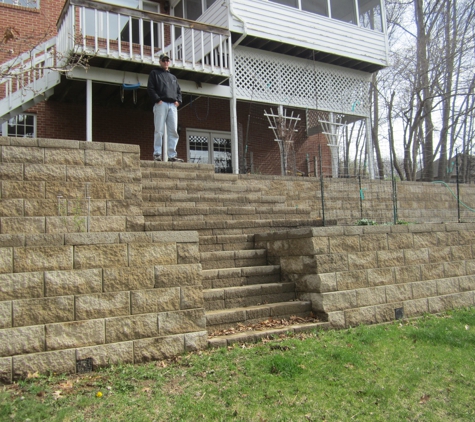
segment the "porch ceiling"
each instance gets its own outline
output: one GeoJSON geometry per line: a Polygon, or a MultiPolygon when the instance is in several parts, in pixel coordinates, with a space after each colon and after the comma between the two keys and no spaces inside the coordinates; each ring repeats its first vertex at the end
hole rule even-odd
{"type": "MultiPolygon", "coordinates": [[[[247,47],[259,49],[286,55],[335,65],[366,72],[373,73],[383,68],[383,67],[373,63],[364,62],[359,60],[353,59],[315,50],[271,40],[248,35],[238,45],[247,47]]],[[[232,33],[232,43],[236,42],[239,38],[241,34],[237,33],[232,33]]]]}
{"type": "MultiPolygon", "coordinates": [[[[133,95],[131,91],[125,91],[124,96],[124,103],[121,99],[120,85],[101,82],[92,84],[94,104],[104,106],[118,106],[129,107],[132,103],[134,108],[149,110],[150,106],[148,95],[145,87],[137,90],[137,101],[135,105],[132,99],[133,95]]],[[[48,100],[51,101],[85,104],[86,99],[85,80],[79,80],[69,79],[63,76],[59,85],[55,86],[54,93],[48,100]]],[[[94,57],[89,60],[90,66],[105,69],[110,69],[122,72],[142,74],[148,75],[155,66],[136,62],[98,57],[94,57]]],[[[191,81],[199,85],[203,83],[228,85],[228,81],[227,77],[220,76],[180,69],[171,68],[170,70],[178,79],[191,81]]],[[[183,102],[186,102],[188,96],[184,92],[183,97],[183,102]]]]}

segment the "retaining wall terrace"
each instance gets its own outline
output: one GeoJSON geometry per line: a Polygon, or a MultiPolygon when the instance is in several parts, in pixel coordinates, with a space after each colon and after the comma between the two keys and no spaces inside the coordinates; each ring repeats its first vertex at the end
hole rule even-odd
{"type": "MultiPolygon", "coordinates": [[[[142,180],[139,146],[63,140],[0,138],[0,381],[11,382],[33,372],[74,372],[88,359],[96,366],[122,362],[144,362],[206,347],[207,339],[198,233],[194,231],[145,231],[142,203],[142,180]]],[[[396,310],[408,316],[474,304],[475,276],[475,224],[416,224],[405,226],[338,226],[265,233],[266,228],[257,223],[241,233],[256,233],[255,249],[267,249],[268,264],[280,264],[283,281],[295,281],[299,298],[312,301],[313,310],[327,317],[333,327],[389,321],[396,317],[396,310]]],[[[309,207],[316,217],[321,215],[319,180],[311,179],[242,175],[234,177],[215,175],[222,182],[260,186],[261,194],[283,196],[287,207],[309,207]]],[[[413,183],[404,185],[412,202],[400,202],[400,211],[410,214],[427,206],[438,211],[416,217],[438,222],[442,211],[453,220],[456,211],[449,193],[441,186],[413,183]]],[[[357,219],[360,198],[342,181],[326,182],[336,195],[330,203],[339,223],[357,219]]],[[[367,203],[381,210],[389,183],[371,182],[371,192],[367,192],[367,203]]],[[[235,229],[209,229],[208,235],[235,235],[235,229]]],[[[165,166],[168,171],[180,171],[180,166],[165,166]]],[[[468,185],[465,190],[473,194],[473,188],[468,185]]]]}
{"type": "Polygon", "coordinates": [[[475,223],[458,224],[423,224],[388,226],[342,227],[301,229],[282,232],[256,235],[256,247],[266,248],[269,260],[276,265],[280,265],[283,279],[296,284],[297,296],[303,300],[311,300],[313,311],[326,317],[333,328],[341,328],[364,324],[380,323],[395,320],[398,316],[411,317],[429,313],[437,313],[448,309],[473,306],[475,298],[475,223]]]}
{"type": "Polygon", "coordinates": [[[207,340],[198,245],[198,234],[194,231],[168,232],[144,232],[142,209],[139,151],[138,146],[38,139],[0,138],[0,170],[1,180],[0,227],[0,381],[9,382],[35,372],[74,373],[88,358],[93,367],[122,362],[141,362],[158,359],[205,347],[207,340]]]}

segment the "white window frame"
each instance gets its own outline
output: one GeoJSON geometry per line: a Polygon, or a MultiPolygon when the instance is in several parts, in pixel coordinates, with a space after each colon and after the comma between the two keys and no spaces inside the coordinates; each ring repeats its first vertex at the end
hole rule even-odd
{"type": "Polygon", "coordinates": [[[19,136],[15,135],[9,135],[8,133],[8,129],[11,124],[18,125],[18,119],[22,116],[33,116],[33,132],[31,136],[23,136],[25,135],[20,136],[20,137],[36,138],[37,136],[37,118],[36,114],[30,113],[23,113],[21,114],[16,116],[5,122],[1,125],[2,127],[1,136],[12,137],[19,137],[19,136]]]}
{"type": "MultiPolygon", "coordinates": [[[[208,137],[208,164],[215,164],[214,145],[213,138],[222,138],[231,139],[231,132],[221,131],[208,130],[188,128],[186,130],[187,160],[190,163],[190,137],[195,136],[208,137]]],[[[231,163],[232,161],[232,155],[231,157],[231,163]]]]}
{"type": "Polygon", "coordinates": [[[4,0],[0,0],[1,5],[2,4],[6,4],[14,6],[24,7],[34,9],[40,9],[40,0],[26,0],[26,5],[21,4],[20,0],[14,0],[8,1],[4,0]]]}

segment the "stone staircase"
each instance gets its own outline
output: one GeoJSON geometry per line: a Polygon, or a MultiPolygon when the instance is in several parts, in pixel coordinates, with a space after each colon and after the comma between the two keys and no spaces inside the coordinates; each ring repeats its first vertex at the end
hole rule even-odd
{"type": "Polygon", "coordinates": [[[196,230],[199,234],[199,250],[202,269],[204,305],[206,312],[207,331],[212,335],[208,343],[213,346],[224,346],[235,342],[254,341],[259,338],[284,332],[312,329],[321,324],[312,323],[296,324],[277,329],[240,331],[235,334],[223,336],[218,334],[224,330],[252,325],[262,321],[288,319],[292,317],[308,317],[311,313],[311,302],[297,300],[294,283],[282,282],[279,266],[268,262],[266,249],[255,249],[254,234],[275,231],[280,229],[319,225],[320,221],[310,218],[310,209],[286,206],[286,195],[267,195],[265,183],[254,185],[247,183],[241,176],[232,174],[215,174],[213,165],[141,161],[143,210],[145,231],[174,230],[196,230]]]}

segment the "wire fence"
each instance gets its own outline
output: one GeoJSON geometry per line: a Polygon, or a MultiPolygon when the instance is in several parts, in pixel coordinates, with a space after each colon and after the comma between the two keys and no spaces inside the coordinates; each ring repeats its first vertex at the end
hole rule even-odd
{"type": "Polygon", "coordinates": [[[320,202],[321,216],[324,225],[366,225],[389,224],[426,223],[475,222],[475,185],[460,182],[456,178],[451,184],[442,181],[426,182],[411,182],[391,180],[371,180],[365,176],[334,179],[323,176],[318,178],[319,188],[316,193],[317,201],[320,202]]]}

